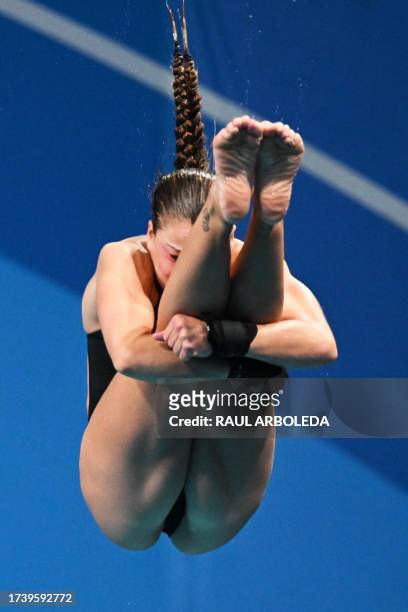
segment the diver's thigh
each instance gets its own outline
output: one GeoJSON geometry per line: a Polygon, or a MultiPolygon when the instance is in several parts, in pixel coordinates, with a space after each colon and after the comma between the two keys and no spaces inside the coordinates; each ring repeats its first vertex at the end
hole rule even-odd
{"type": "Polygon", "coordinates": [[[272,470],[275,445],[275,432],[271,429],[266,438],[240,439],[194,439],[185,487],[186,501],[186,515],[171,538],[176,548],[187,554],[201,554],[218,548],[229,542],[245,525],[261,504],[272,470]]]}
{"type": "Polygon", "coordinates": [[[191,522],[213,525],[224,522],[226,525],[235,524],[241,520],[246,520],[256,509],[262,501],[272,470],[275,445],[275,431],[270,429],[267,436],[260,438],[207,438],[195,439],[193,443],[185,487],[186,496],[191,522]]]}
{"type": "Polygon", "coordinates": [[[153,384],[139,381],[117,374],[112,380],[99,402],[84,433],[81,445],[79,461],[81,489],[88,507],[101,528],[111,539],[118,542],[150,540],[152,533],[159,533],[161,525],[179,494],[183,486],[188,464],[191,441],[187,439],[171,440],[157,437],[156,426],[155,388],[153,384]]]}

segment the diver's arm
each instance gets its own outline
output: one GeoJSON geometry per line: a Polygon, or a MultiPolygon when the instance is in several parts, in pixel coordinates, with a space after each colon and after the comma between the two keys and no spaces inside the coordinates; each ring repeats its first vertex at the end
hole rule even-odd
{"type": "Polygon", "coordinates": [[[99,255],[96,276],[96,299],[98,315],[105,343],[115,368],[118,372],[133,378],[151,381],[167,378],[227,378],[229,367],[227,360],[219,358],[199,359],[183,362],[168,347],[165,343],[159,343],[151,336],[154,324],[154,313],[152,305],[143,290],[130,249],[124,243],[109,243],[103,247],[99,255]]]}
{"type": "MultiPolygon", "coordinates": [[[[335,339],[316,298],[306,286],[291,275],[285,262],[284,301],[281,319],[277,322],[257,325],[257,334],[251,342],[247,357],[263,361],[283,367],[319,366],[337,359],[337,349],[335,339]]],[[[203,321],[186,315],[179,314],[174,316],[166,329],[153,335],[157,340],[164,341],[164,346],[168,345],[180,359],[192,364],[193,355],[207,358],[202,360],[206,362],[211,351],[207,351],[208,341],[208,332],[202,333],[203,321]]]]}
{"type": "Polygon", "coordinates": [[[138,379],[155,382],[176,378],[228,378],[229,364],[226,359],[211,357],[204,359],[194,359],[187,361],[183,361],[164,343],[160,343],[154,340],[150,332],[140,334],[136,332],[133,338],[129,335],[127,346],[127,352],[123,354],[123,361],[117,364],[117,371],[127,376],[138,379]]]}
{"type": "Polygon", "coordinates": [[[330,327],[316,298],[310,289],[289,273],[285,277],[284,301],[282,315],[280,321],[267,324],[258,325],[258,332],[251,344],[247,357],[269,362],[284,367],[319,366],[335,360],[338,356],[336,342],[330,327]]]}
{"type": "Polygon", "coordinates": [[[246,356],[255,359],[267,362],[282,367],[315,367],[323,365],[337,359],[337,350],[335,341],[317,325],[312,323],[298,320],[287,320],[269,324],[258,325],[258,334],[254,339],[246,356]]]}

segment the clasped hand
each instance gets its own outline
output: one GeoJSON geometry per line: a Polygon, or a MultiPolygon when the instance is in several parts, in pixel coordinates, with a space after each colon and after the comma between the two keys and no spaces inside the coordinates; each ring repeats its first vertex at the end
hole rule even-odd
{"type": "Polygon", "coordinates": [[[212,347],[208,340],[208,328],[206,322],[191,316],[180,314],[175,314],[172,318],[164,330],[152,334],[155,340],[167,343],[168,347],[183,361],[187,361],[195,357],[204,358],[210,356],[212,352],[212,347]]]}

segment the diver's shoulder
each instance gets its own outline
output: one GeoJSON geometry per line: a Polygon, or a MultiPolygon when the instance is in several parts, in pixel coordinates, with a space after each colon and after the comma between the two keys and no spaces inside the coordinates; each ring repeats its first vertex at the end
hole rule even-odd
{"type": "Polygon", "coordinates": [[[116,242],[123,245],[127,248],[130,248],[131,250],[143,252],[148,253],[146,242],[148,236],[144,235],[140,235],[126,238],[116,242]]]}
{"type": "Polygon", "coordinates": [[[100,248],[98,261],[100,257],[115,257],[115,254],[122,256],[124,252],[133,255],[149,255],[146,243],[146,235],[140,235],[106,243],[100,248]]]}

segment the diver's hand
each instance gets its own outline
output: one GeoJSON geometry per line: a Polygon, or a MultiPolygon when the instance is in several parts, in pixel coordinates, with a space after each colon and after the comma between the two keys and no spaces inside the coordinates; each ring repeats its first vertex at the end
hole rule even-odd
{"type": "Polygon", "coordinates": [[[158,341],[166,342],[169,348],[183,361],[187,361],[195,357],[204,358],[210,356],[212,352],[212,348],[208,340],[208,327],[205,321],[187,315],[177,314],[173,316],[165,329],[152,335],[158,341]]]}

